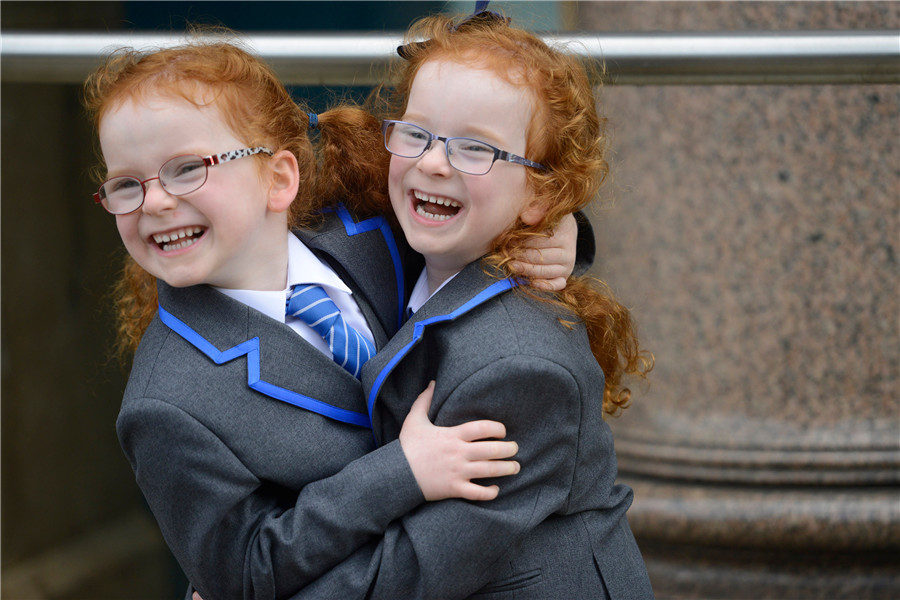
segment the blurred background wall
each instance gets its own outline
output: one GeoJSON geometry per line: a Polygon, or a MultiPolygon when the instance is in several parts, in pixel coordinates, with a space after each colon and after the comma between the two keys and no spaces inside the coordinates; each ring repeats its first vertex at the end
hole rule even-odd
{"type": "MultiPolygon", "coordinates": [[[[607,280],[634,310],[644,342],[658,360],[649,387],[636,387],[634,406],[613,422],[623,479],[637,490],[631,519],[660,598],[885,598],[898,596],[900,407],[900,312],[898,305],[900,209],[900,90],[897,85],[799,86],[606,86],[599,102],[614,131],[613,179],[591,211],[598,242],[597,275],[607,280]]],[[[2,179],[2,272],[2,596],[6,598],[170,598],[180,596],[184,583],[149,517],[115,437],[114,424],[127,373],[109,354],[114,334],[106,296],[122,256],[113,220],[91,202],[92,138],[78,103],[79,86],[2,82],[2,179]]],[[[403,30],[414,18],[433,11],[469,12],[471,2],[2,2],[0,12],[2,30],[60,31],[179,30],[187,23],[223,23],[239,30],[403,30]]],[[[521,24],[551,30],[642,31],[877,29],[900,27],[900,4],[892,2],[493,2],[521,24]]],[[[296,89],[320,110],[328,100],[322,90],[296,89]]]]}
{"type": "MultiPolygon", "coordinates": [[[[900,283],[897,252],[900,233],[900,88],[896,85],[605,86],[599,103],[614,128],[613,182],[593,214],[598,244],[598,275],[609,281],[638,317],[642,340],[658,359],[648,390],[641,389],[624,417],[613,421],[621,477],[636,489],[631,518],[659,597],[724,598],[886,598],[898,596],[900,409],[900,283]]],[[[855,2],[602,2],[579,4],[579,27],[592,31],[821,30],[896,28],[900,22],[900,4],[855,2]]]]}

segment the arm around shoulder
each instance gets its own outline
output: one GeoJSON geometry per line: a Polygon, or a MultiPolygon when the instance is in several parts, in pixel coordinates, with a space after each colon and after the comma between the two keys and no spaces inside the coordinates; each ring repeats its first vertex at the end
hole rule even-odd
{"type": "Polygon", "coordinates": [[[454,425],[477,419],[494,419],[507,425],[508,436],[519,443],[520,474],[487,482],[500,484],[499,498],[487,503],[448,500],[424,504],[390,526],[379,544],[365,547],[302,592],[297,598],[326,598],[330,597],[382,599],[401,598],[466,598],[490,581],[493,565],[548,516],[566,505],[576,461],[578,435],[581,426],[580,397],[577,383],[565,367],[544,359],[518,356],[489,364],[449,390],[442,390],[439,376],[435,402],[438,407],[435,424],[454,425]]]}

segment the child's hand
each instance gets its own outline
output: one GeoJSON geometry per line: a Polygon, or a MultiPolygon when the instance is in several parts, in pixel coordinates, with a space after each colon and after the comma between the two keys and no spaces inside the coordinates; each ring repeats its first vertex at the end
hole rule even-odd
{"type": "Polygon", "coordinates": [[[565,288],[567,277],[573,273],[576,257],[576,246],[578,231],[576,219],[571,213],[563,218],[551,237],[531,237],[521,261],[514,261],[510,267],[517,273],[531,279],[532,286],[550,291],[558,291],[565,288]]]}
{"type": "Polygon", "coordinates": [[[434,387],[433,380],[413,404],[405,420],[399,436],[401,446],[426,500],[431,501],[449,498],[461,498],[471,500],[492,500],[500,493],[497,485],[485,486],[473,483],[472,479],[511,475],[519,472],[519,462],[508,460],[498,460],[514,456],[518,449],[517,443],[509,441],[487,441],[486,438],[502,438],[506,436],[505,426],[501,423],[487,420],[473,421],[452,427],[433,426],[427,415],[431,404],[434,387]]]}

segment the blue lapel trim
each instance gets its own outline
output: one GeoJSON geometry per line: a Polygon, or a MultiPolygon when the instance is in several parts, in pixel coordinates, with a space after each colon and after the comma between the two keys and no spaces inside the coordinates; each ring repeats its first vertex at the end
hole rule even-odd
{"type": "Polygon", "coordinates": [[[492,298],[509,290],[518,285],[513,279],[505,279],[494,283],[448,314],[433,316],[414,323],[414,327],[411,341],[396,353],[382,369],[377,376],[367,399],[367,408],[369,413],[370,421],[373,414],[374,403],[385,380],[394,368],[420,340],[424,332],[425,327],[435,323],[453,320],[492,298]]]}
{"type": "Polygon", "coordinates": [[[387,219],[383,216],[373,217],[357,223],[343,204],[339,202],[337,206],[324,209],[324,212],[336,212],[343,223],[348,236],[352,236],[378,229],[382,233],[393,261],[398,294],[398,317],[397,326],[399,330],[405,321],[404,301],[405,297],[405,286],[404,273],[399,250],[387,219]]]}
{"type": "Polygon", "coordinates": [[[248,387],[265,395],[338,421],[371,429],[371,422],[368,415],[336,407],[293,391],[275,385],[260,379],[260,366],[259,337],[252,338],[224,351],[220,351],[199,333],[160,306],[158,314],[163,323],[199,350],[219,366],[241,356],[247,355],[248,379],[248,387]]]}

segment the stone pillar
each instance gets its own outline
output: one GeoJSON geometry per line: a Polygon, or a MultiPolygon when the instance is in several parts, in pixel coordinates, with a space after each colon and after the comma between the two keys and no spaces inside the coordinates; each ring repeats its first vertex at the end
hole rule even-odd
{"type": "MultiPolygon", "coordinates": [[[[900,89],[894,85],[805,86],[606,86],[600,94],[601,112],[610,118],[614,134],[613,180],[592,214],[598,241],[597,275],[610,283],[635,313],[643,342],[657,359],[648,387],[636,385],[634,406],[613,422],[622,480],[634,487],[636,496],[630,515],[659,598],[900,598],[900,362],[898,238],[900,227],[900,89]]],[[[900,28],[900,4],[856,2],[606,2],[580,4],[581,28],[592,31],[642,31],[873,29],[900,28]]]]}

